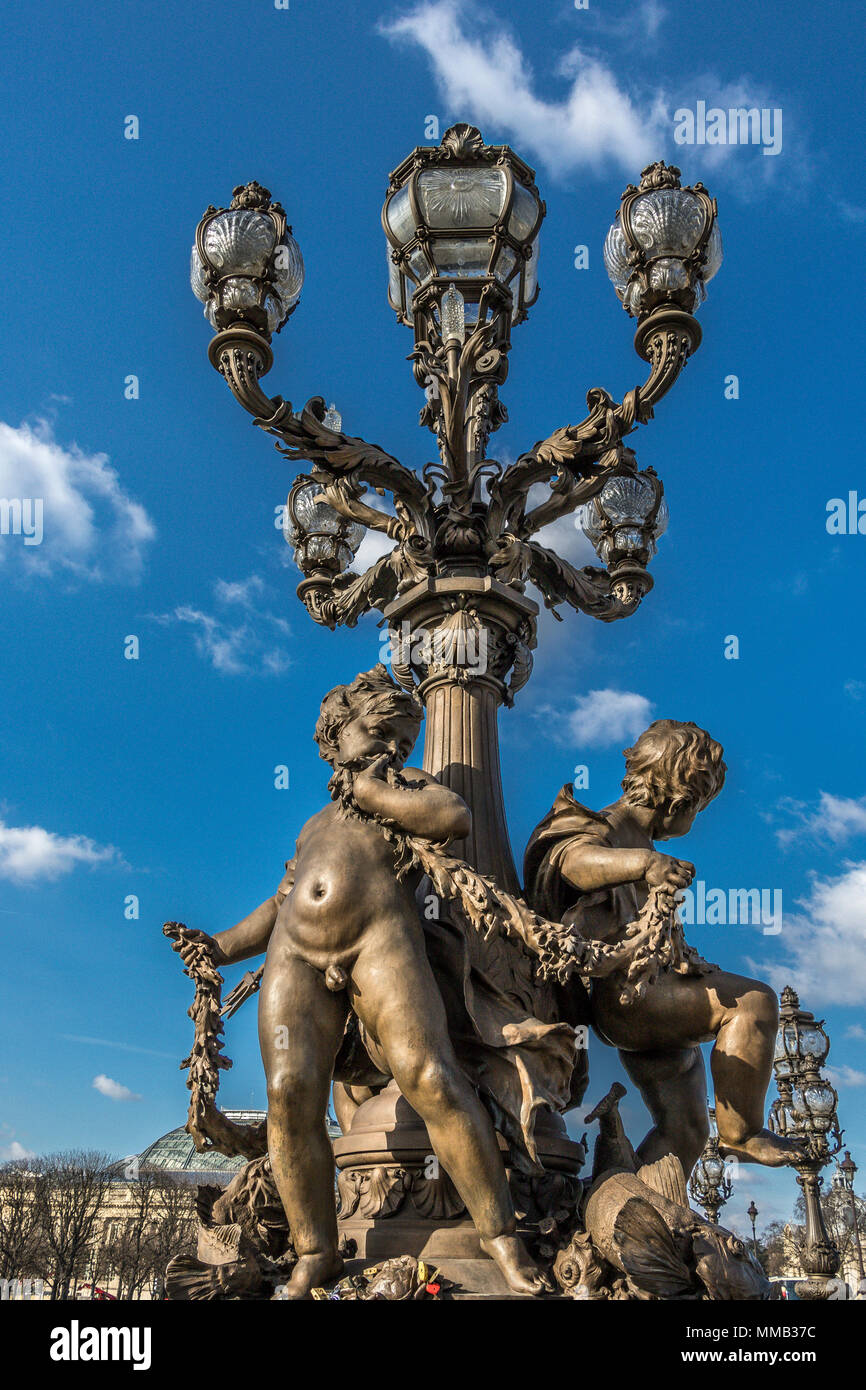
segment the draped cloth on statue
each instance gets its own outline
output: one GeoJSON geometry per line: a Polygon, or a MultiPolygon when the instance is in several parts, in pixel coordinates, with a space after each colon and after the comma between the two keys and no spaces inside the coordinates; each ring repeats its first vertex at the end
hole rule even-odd
{"type": "Polygon", "coordinates": [[[562,1112],[569,1102],[572,1075],[577,1059],[574,1029],[558,1017],[554,992],[548,984],[533,979],[531,956],[499,934],[485,940],[461,915],[455,903],[444,904],[441,920],[423,920],[426,950],[445,1003],[450,1035],[460,1062],[490,1112],[495,1126],[510,1146],[512,1164],[524,1172],[541,1172],[534,1135],[536,1112],[543,1106],[562,1112]]]}

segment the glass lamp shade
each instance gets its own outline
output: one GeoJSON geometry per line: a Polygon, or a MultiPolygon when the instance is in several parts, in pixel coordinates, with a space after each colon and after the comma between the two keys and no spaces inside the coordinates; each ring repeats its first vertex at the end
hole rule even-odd
{"type": "Polygon", "coordinates": [[[645,565],[657,551],[657,541],[667,528],[669,517],[667,503],[661,494],[661,483],[653,475],[636,473],[617,475],[607,481],[599,495],[578,510],[579,523],[604,564],[610,565],[634,558],[645,565]]]}
{"type": "Polygon", "coordinates": [[[692,312],[706,299],[706,284],[717,272],[722,262],[722,244],[715,203],[699,183],[694,189],[679,187],[679,170],[659,163],[644,171],[639,189],[628,189],[623,198],[623,205],[607,235],[603,253],[605,265],[616,292],[629,314],[640,318],[666,302],[692,312]]]}
{"type": "Polygon", "coordinates": [[[835,1091],[829,1083],[819,1079],[811,1084],[794,1087],[794,1105],[796,1110],[806,1123],[806,1127],[821,1133],[827,1133],[832,1127],[837,1104],[835,1091]]]}
{"type": "Polygon", "coordinates": [[[801,1022],[799,1029],[799,1043],[801,1056],[813,1068],[820,1068],[829,1052],[829,1039],[821,1026],[811,1019],[807,1022],[801,1022]]]}
{"type": "Polygon", "coordinates": [[[304,575],[324,571],[339,574],[350,565],[365,535],[365,527],[340,515],[327,501],[320,500],[323,485],[312,480],[297,480],[289,495],[287,511],[289,524],[286,528],[285,538],[294,549],[296,562],[304,575]]]}
{"type": "Polygon", "coordinates": [[[717,1154],[709,1153],[702,1159],[702,1164],[704,1175],[709,1185],[714,1188],[719,1186],[724,1176],[725,1168],[724,1160],[717,1154]]]}
{"type": "Polygon", "coordinates": [[[191,256],[191,288],[204,307],[205,316],[217,331],[240,321],[270,335],[281,328],[298,303],[304,277],[303,258],[279,204],[271,204],[269,191],[254,183],[238,189],[229,210],[209,209],[199,225],[191,256]]]}
{"type": "Polygon", "coordinates": [[[415,316],[414,295],[431,286],[437,304],[440,296],[436,288],[440,281],[454,282],[466,301],[466,323],[477,322],[477,306],[486,287],[492,284],[511,295],[513,318],[521,318],[537,296],[537,238],[545,207],[535,189],[533,172],[507,146],[488,148],[476,128],[462,125],[447,131],[439,148],[420,147],[392,175],[391,188],[383,210],[383,225],[389,245],[389,301],[403,323],[412,324],[415,316]]]}

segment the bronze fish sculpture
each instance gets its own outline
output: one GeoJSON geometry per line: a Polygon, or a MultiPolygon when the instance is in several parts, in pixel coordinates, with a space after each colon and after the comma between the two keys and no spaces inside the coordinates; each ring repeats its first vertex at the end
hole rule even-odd
{"type": "Polygon", "coordinates": [[[728,1230],[708,1222],[689,1207],[684,1170],[672,1153],[654,1163],[641,1166],[625,1134],[617,1106],[626,1089],[617,1082],[586,1121],[599,1120],[592,1179],[583,1214],[584,1228],[557,1257],[553,1271],[561,1287],[575,1297],[683,1300],[765,1300],[774,1296],[775,1289],[742,1240],[728,1230]]]}

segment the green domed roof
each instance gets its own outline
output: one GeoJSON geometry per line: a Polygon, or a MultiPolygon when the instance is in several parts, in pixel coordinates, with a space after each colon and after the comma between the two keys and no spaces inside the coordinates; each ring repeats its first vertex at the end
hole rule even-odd
{"type": "MultiPolygon", "coordinates": [[[[179,1127],[158,1138],[138,1156],[140,1167],[162,1171],[189,1182],[226,1182],[250,1161],[242,1156],[228,1156],[216,1151],[198,1152],[191,1137],[184,1127],[179,1127]]],[[[266,1121],[267,1112],[256,1110],[226,1110],[224,1115],[237,1124],[254,1126],[266,1121]]],[[[332,1140],[340,1135],[339,1128],[328,1114],[327,1123],[329,1136],[332,1140]]],[[[116,1166],[119,1173],[128,1160],[122,1160],[116,1166]]]]}
{"type": "MultiPolygon", "coordinates": [[[[159,1138],[139,1155],[140,1166],[172,1173],[190,1180],[200,1175],[205,1176],[223,1174],[231,1175],[243,1168],[248,1160],[242,1156],[227,1156],[216,1151],[198,1152],[191,1137],[183,1127],[178,1127],[159,1138]]],[[[225,1112],[226,1116],[237,1124],[257,1125],[266,1119],[266,1112],[254,1110],[230,1110],[225,1112]]]]}

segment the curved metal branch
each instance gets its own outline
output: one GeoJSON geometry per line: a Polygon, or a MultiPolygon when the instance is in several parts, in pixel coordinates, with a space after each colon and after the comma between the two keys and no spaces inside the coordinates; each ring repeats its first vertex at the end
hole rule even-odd
{"type": "Polygon", "coordinates": [[[618,404],[604,388],[591,388],[587,394],[588,416],[578,425],[561,428],[518,459],[491,489],[491,529],[494,534],[510,526],[525,537],[586,499],[581,484],[613,460],[606,458],[638,424],[647,423],[653,416],[653,407],[674,385],[691,353],[695,351],[702,337],[696,318],[678,309],[665,308],[651,315],[638,329],[635,338],[636,351],[652,366],[646,384],[633,388],[618,404]],[[558,475],[560,480],[544,503],[524,517],[526,498],[531,487],[558,475]],[[573,491],[562,480],[570,475],[577,480],[573,491]]]}
{"type": "Polygon", "coordinates": [[[615,621],[631,615],[637,608],[640,597],[625,602],[614,592],[611,577],[606,570],[590,566],[579,570],[550,550],[535,543],[522,541],[509,532],[500,536],[490,557],[490,564],[500,582],[522,585],[529,580],[541,592],[546,606],[561,620],[556,606],[566,602],[577,611],[606,622],[615,621]]]}

